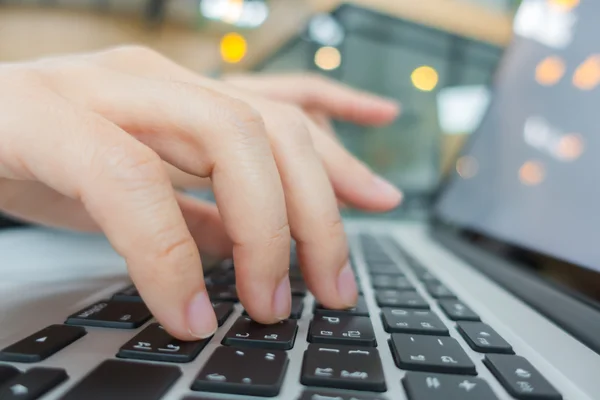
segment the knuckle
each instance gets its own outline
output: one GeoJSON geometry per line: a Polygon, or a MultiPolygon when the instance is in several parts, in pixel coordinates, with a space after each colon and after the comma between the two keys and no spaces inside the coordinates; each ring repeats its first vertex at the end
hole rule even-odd
{"type": "Polygon", "coordinates": [[[289,224],[287,218],[282,222],[273,230],[269,233],[266,241],[267,247],[289,246],[289,242],[291,241],[291,233],[289,224]]]}
{"type": "Polygon", "coordinates": [[[245,140],[264,139],[266,135],[265,128],[265,124],[262,115],[254,108],[249,105],[245,102],[237,99],[224,97],[220,99],[220,110],[224,113],[224,117],[228,124],[232,127],[231,132],[239,139],[245,141],[245,140]]]}
{"type": "Polygon", "coordinates": [[[277,111],[279,115],[278,126],[278,130],[291,132],[291,135],[285,135],[285,139],[288,143],[297,148],[312,149],[313,145],[310,131],[305,114],[299,107],[285,105],[287,106],[281,106],[281,109],[277,111]]]}

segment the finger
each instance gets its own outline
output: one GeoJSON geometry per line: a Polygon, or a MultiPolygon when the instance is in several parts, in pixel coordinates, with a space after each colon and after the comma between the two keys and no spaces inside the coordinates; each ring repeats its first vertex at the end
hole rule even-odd
{"type": "Polygon", "coordinates": [[[228,235],[232,241],[236,269],[238,294],[248,313],[258,322],[271,323],[288,317],[291,300],[287,270],[289,265],[290,235],[281,180],[260,115],[243,102],[193,84],[140,78],[102,69],[91,80],[89,71],[85,71],[86,79],[74,77],[75,71],[69,75],[70,81],[61,81],[62,95],[99,113],[123,128],[157,152],[167,162],[187,173],[197,176],[211,178],[218,207],[228,235]],[[77,85],[69,84],[73,78],[77,85]]]}
{"type": "Polygon", "coordinates": [[[2,131],[13,133],[7,142],[11,144],[11,151],[7,153],[9,169],[20,172],[21,179],[39,180],[67,197],[81,200],[92,217],[105,233],[116,251],[125,258],[132,278],[149,308],[157,319],[174,336],[184,340],[209,336],[216,330],[217,324],[204,284],[198,250],[186,226],[161,160],[156,154],[113,124],[96,115],[79,111],[58,96],[52,94],[44,97],[37,91],[24,97],[20,103],[13,98],[0,102],[11,118],[3,120],[2,131]],[[36,101],[31,103],[30,98],[35,95],[36,101]]]}
{"type": "Polygon", "coordinates": [[[310,290],[321,303],[327,307],[336,309],[353,307],[357,299],[357,290],[353,273],[348,263],[348,250],[346,238],[334,193],[326,173],[314,149],[304,116],[299,110],[291,107],[280,108],[277,112],[278,118],[269,120],[267,128],[270,132],[283,132],[272,136],[271,142],[283,184],[292,236],[295,240],[297,252],[304,278],[310,290]]]}
{"type": "Polygon", "coordinates": [[[294,103],[304,108],[317,110],[327,113],[333,118],[366,125],[385,125],[393,121],[399,114],[400,108],[398,103],[367,92],[361,91],[319,75],[292,75],[278,75],[254,76],[250,79],[246,79],[242,76],[234,76],[226,77],[227,81],[245,88],[265,95],[272,98],[294,103]]]}
{"type": "Polygon", "coordinates": [[[210,187],[211,183],[209,178],[203,178],[186,173],[167,163],[165,163],[165,167],[170,177],[174,187],[181,189],[205,189],[210,187]]]}

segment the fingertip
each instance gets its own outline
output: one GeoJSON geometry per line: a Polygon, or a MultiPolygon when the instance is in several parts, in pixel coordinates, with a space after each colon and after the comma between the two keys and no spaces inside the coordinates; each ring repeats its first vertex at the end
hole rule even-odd
{"type": "Polygon", "coordinates": [[[212,304],[206,291],[202,290],[194,295],[191,299],[188,305],[187,319],[188,327],[188,332],[193,338],[200,339],[205,339],[212,336],[216,332],[218,325],[212,304]]]}
{"type": "Polygon", "coordinates": [[[358,292],[355,275],[348,261],[341,269],[339,272],[336,283],[339,297],[343,307],[347,308],[351,308],[355,306],[357,302],[358,296],[358,292]]]}

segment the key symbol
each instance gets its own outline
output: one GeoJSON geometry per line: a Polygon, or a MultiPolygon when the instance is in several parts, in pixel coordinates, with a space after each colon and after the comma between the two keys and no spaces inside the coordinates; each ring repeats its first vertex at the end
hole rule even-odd
{"type": "Polygon", "coordinates": [[[271,361],[275,360],[275,354],[271,353],[267,353],[265,357],[265,359],[271,361]]]}
{"type": "Polygon", "coordinates": [[[46,341],[47,339],[47,337],[44,337],[36,339],[36,342],[42,343],[46,341]]]}
{"type": "Polygon", "coordinates": [[[333,334],[333,332],[329,331],[321,331],[320,334],[324,336],[332,336],[333,334]]]}
{"type": "Polygon", "coordinates": [[[316,368],[315,373],[315,375],[320,376],[324,376],[328,377],[332,376],[333,370],[332,368],[316,368]]]}
{"type": "Polygon", "coordinates": [[[10,389],[13,395],[16,396],[26,395],[29,393],[28,388],[24,386],[21,384],[16,384],[12,386],[11,385],[10,389]]]}
{"type": "Polygon", "coordinates": [[[242,333],[236,333],[236,335],[234,336],[241,338],[246,338],[250,336],[250,334],[248,333],[240,334],[242,333]]]}
{"type": "Polygon", "coordinates": [[[488,345],[490,344],[488,340],[484,338],[480,337],[477,338],[477,339],[480,344],[484,345],[488,345]]]}
{"type": "Polygon", "coordinates": [[[394,315],[406,315],[409,313],[405,310],[397,309],[392,309],[391,312],[394,315]]]}
{"type": "Polygon", "coordinates": [[[440,387],[441,384],[440,383],[439,379],[435,377],[427,377],[426,380],[427,387],[430,388],[436,389],[440,387]]]}
{"type": "Polygon", "coordinates": [[[476,387],[476,384],[467,380],[465,380],[459,384],[459,388],[465,389],[468,392],[472,390],[472,389],[476,387]]]}
{"type": "Polygon", "coordinates": [[[521,368],[519,368],[515,370],[515,373],[518,377],[526,379],[531,377],[531,373],[528,371],[521,368]]]}
{"type": "Polygon", "coordinates": [[[219,382],[226,381],[226,377],[222,375],[215,373],[209,375],[207,375],[206,378],[211,381],[217,381],[219,382]]]}
{"type": "Polygon", "coordinates": [[[136,348],[134,349],[145,350],[150,350],[151,348],[151,343],[145,342],[138,342],[138,344],[132,347],[136,348]]]}
{"type": "Polygon", "coordinates": [[[251,379],[246,377],[247,378],[243,378],[242,381],[243,383],[247,384],[251,384],[252,382],[252,380],[251,379]]]}
{"type": "Polygon", "coordinates": [[[237,350],[236,349],[236,354],[240,356],[244,356],[245,354],[244,352],[237,350]]]}
{"type": "Polygon", "coordinates": [[[128,315],[124,315],[119,319],[122,321],[129,321],[131,319],[131,315],[127,314],[128,315]]]}
{"type": "Polygon", "coordinates": [[[271,335],[266,335],[265,334],[264,339],[277,340],[278,336],[277,334],[269,334],[271,335]]]}
{"type": "Polygon", "coordinates": [[[424,328],[430,328],[428,329],[434,328],[432,324],[427,322],[421,322],[421,326],[424,328]]]}
{"type": "Polygon", "coordinates": [[[359,338],[361,335],[360,331],[349,331],[342,334],[345,337],[355,338],[359,338]]]}
{"type": "Polygon", "coordinates": [[[424,361],[426,360],[425,356],[421,355],[416,356],[412,355],[410,357],[411,360],[416,361],[424,361]]]}
{"type": "Polygon", "coordinates": [[[458,362],[451,357],[449,356],[441,356],[441,361],[445,363],[457,364],[458,362]]]}
{"type": "Polygon", "coordinates": [[[322,319],[327,321],[332,324],[338,324],[340,321],[338,317],[333,317],[323,316],[322,319]]]}

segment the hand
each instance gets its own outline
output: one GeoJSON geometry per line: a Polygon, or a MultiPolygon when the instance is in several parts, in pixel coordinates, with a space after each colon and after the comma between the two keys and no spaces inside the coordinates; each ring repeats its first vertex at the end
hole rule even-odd
{"type": "Polygon", "coordinates": [[[288,275],[290,236],[296,238],[301,266],[310,290],[328,308],[352,307],[357,297],[354,278],[347,262],[347,246],[335,196],[352,201],[370,200],[371,208],[384,209],[394,207],[400,200],[400,194],[351,157],[338,143],[293,106],[272,101],[221,82],[202,78],[143,47],[126,47],[99,53],[0,66],[0,210],[26,220],[72,228],[104,231],[115,250],[125,258],[132,279],[155,317],[174,336],[185,341],[210,336],[218,326],[204,285],[199,250],[217,250],[225,255],[233,248],[238,296],[254,320],[269,324],[288,316],[291,302],[288,275]],[[167,164],[196,177],[211,179],[218,207],[189,198],[175,191],[166,169],[167,164]]]}

